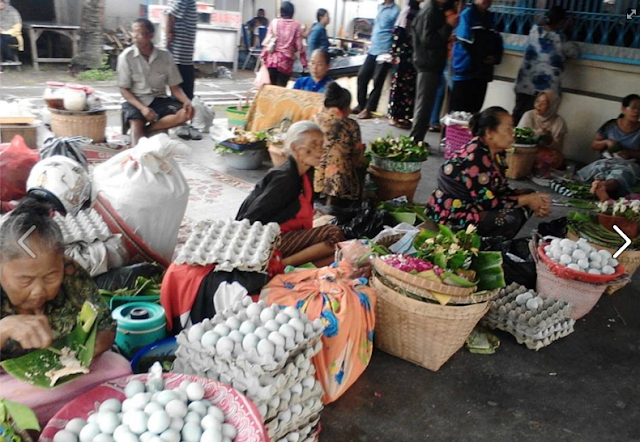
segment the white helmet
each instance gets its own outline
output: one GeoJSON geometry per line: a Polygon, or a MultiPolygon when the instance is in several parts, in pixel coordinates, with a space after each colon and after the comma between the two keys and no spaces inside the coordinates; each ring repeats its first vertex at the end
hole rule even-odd
{"type": "Polygon", "coordinates": [[[27,190],[29,194],[48,201],[59,211],[76,215],[90,199],[91,193],[91,184],[89,176],[85,168],[76,161],[64,156],[55,155],[39,161],[31,171],[27,183],[27,190]]]}

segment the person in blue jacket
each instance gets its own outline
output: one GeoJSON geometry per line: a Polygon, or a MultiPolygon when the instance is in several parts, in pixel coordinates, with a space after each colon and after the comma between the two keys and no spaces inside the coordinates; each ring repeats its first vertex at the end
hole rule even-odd
{"type": "Polygon", "coordinates": [[[327,85],[334,81],[334,80],[326,75],[330,67],[330,58],[329,53],[321,49],[316,49],[312,54],[309,60],[309,71],[310,75],[297,79],[292,89],[302,90],[311,92],[324,93],[327,85]]]}
{"type": "Polygon", "coordinates": [[[493,80],[494,66],[500,64],[503,52],[503,45],[501,35],[495,30],[493,13],[489,11],[493,0],[474,0],[474,4],[461,13],[459,23],[455,33],[456,39],[453,50],[453,61],[454,83],[450,105],[451,111],[464,111],[474,113],[479,112],[485,99],[488,83],[493,80]]]}
{"type": "Polygon", "coordinates": [[[323,8],[317,10],[317,21],[311,29],[307,38],[307,58],[311,59],[312,54],[315,50],[320,49],[326,51],[329,49],[329,40],[327,34],[326,27],[330,22],[329,12],[323,8]]]}

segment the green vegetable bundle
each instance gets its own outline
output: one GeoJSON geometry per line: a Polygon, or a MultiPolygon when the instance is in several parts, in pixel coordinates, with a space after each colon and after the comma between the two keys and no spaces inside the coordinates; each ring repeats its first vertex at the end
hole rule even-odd
{"type": "Polygon", "coordinates": [[[404,136],[399,136],[395,139],[390,132],[384,139],[380,137],[371,143],[370,148],[371,153],[379,157],[400,162],[421,162],[426,160],[430,154],[424,142],[415,142],[412,137],[404,136]]]}
{"type": "Polygon", "coordinates": [[[535,145],[539,143],[540,137],[535,135],[535,131],[531,128],[514,128],[515,140],[515,144],[531,145],[535,145]]]}
{"type": "MultiPolygon", "coordinates": [[[[615,233],[610,231],[597,222],[593,217],[587,214],[579,212],[569,212],[567,216],[569,230],[576,235],[585,239],[591,243],[604,246],[615,249],[623,245],[624,241],[620,236],[615,233]]],[[[640,248],[640,238],[633,240],[630,247],[634,249],[640,248]]]]}
{"type": "Polygon", "coordinates": [[[123,297],[146,296],[160,296],[161,288],[161,280],[162,276],[155,276],[151,278],[147,278],[140,275],[136,280],[133,288],[120,289],[114,290],[108,290],[100,289],[99,294],[108,304],[111,298],[116,296],[123,297]]]}
{"type": "Polygon", "coordinates": [[[40,431],[41,429],[36,414],[29,408],[21,404],[0,398],[0,441],[5,442],[24,442],[32,440],[27,431],[29,430],[40,431]]]}

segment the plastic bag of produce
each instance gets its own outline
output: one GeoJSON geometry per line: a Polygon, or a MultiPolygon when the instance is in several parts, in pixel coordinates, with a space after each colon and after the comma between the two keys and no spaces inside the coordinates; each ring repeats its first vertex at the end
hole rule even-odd
{"type": "Polygon", "coordinates": [[[178,232],[185,213],[189,195],[189,188],[187,182],[178,165],[171,157],[174,155],[188,153],[190,148],[164,134],[160,134],[150,138],[143,138],[135,148],[120,153],[104,163],[96,167],[93,173],[93,187],[94,197],[101,196],[113,209],[122,220],[144,243],[153,252],[161,256],[165,265],[171,261],[177,241],[178,232]]]}
{"type": "Polygon", "coordinates": [[[22,137],[17,134],[13,139],[10,144],[0,144],[0,199],[3,209],[0,213],[12,209],[11,201],[17,201],[23,198],[26,194],[26,183],[32,167],[41,159],[37,151],[29,148],[22,137]]]}

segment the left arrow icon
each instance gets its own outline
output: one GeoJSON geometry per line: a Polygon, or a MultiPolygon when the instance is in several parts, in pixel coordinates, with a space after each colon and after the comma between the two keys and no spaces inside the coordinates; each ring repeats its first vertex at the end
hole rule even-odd
{"type": "Polygon", "coordinates": [[[35,224],[18,240],[18,245],[33,259],[37,258],[36,257],[35,253],[25,244],[25,241],[36,228],[35,224]]]}

